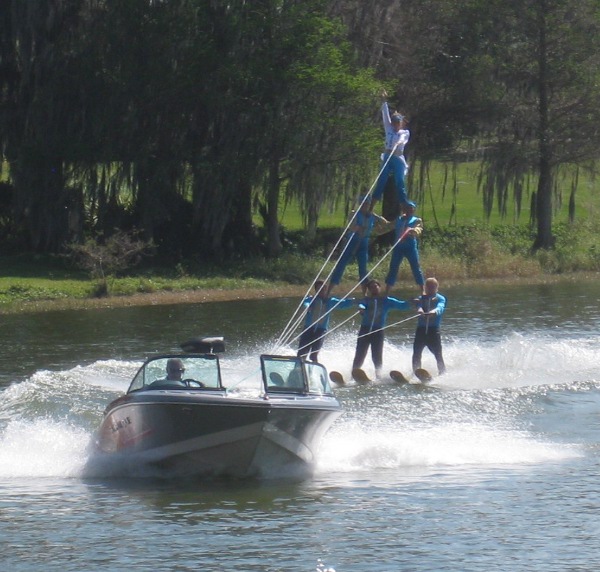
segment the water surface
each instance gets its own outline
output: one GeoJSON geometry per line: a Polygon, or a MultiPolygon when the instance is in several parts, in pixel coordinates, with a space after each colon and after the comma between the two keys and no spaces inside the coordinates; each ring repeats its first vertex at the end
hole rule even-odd
{"type": "MultiPolygon", "coordinates": [[[[178,342],[195,335],[224,335],[228,343],[222,366],[229,379],[239,379],[245,367],[255,367],[258,353],[271,350],[298,303],[296,299],[56,312],[3,317],[0,377],[0,560],[6,570],[186,570],[313,571],[319,559],[338,572],[388,571],[591,570],[599,568],[600,438],[599,286],[592,282],[563,285],[441,289],[449,301],[442,332],[448,373],[429,386],[398,387],[387,380],[366,387],[347,386],[336,391],[346,410],[323,441],[314,478],[301,482],[163,482],[151,478],[127,479],[87,473],[91,442],[106,403],[123,392],[145,355],[177,349],[178,342]]],[[[348,375],[359,323],[355,318],[327,338],[321,357],[326,366],[348,375]]],[[[388,330],[384,356],[385,368],[409,372],[414,321],[408,321],[388,330]]],[[[423,365],[435,373],[434,359],[425,350],[423,365]]],[[[342,310],[334,315],[332,326],[352,314],[342,310]]],[[[399,312],[391,320],[406,318],[399,312]]]]}

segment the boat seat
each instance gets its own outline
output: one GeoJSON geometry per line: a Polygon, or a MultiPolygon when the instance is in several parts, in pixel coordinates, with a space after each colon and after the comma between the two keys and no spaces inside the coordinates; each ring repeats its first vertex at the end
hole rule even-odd
{"type": "Polygon", "coordinates": [[[287,387],[297,390],[304,390],[304,379],[301,371],[295,369],[289,373],[287,383],[287,387]]]}
{"type": "Polygon", "coordinates": [[[277,372],[272,372],[269,374],[269,378],[274,387],[282,387],[285,385],[282,375],[277,372]]]}

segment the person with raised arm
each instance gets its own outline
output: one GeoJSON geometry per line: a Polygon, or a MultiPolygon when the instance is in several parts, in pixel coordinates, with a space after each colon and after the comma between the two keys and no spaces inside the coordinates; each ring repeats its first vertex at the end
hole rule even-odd
{"type": "Polygon", "coordinates": [[[404,156],[404,149],[410,138],[410,132],[406,127],[406,118],[398,112],[390,113],[388,104],[385,100],[387,93],[383,92],[384,101],[381,108],[383,124],[385,133],[384,152],[381,157],[381,171],[373,194],[372,207],[383,195],[387,181],[393,171],[398,200],[400,205],[408,201],[405,183],[405,177],[408,170],[408,164],[404,156]]]}

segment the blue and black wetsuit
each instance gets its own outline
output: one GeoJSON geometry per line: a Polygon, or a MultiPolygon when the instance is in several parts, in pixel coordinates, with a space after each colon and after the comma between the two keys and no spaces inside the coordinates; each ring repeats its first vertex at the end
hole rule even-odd
{"type": "Polygon", "coordinates": [[[335,297],[325,298],[321,296],[307,297],[302,304],[307,310],[304,325],[304,329],[299,341],[299,347],[297,355],[305,359],[309,356],[311,361],[318,361],[318,353],[322,347],[324,338],[330,322],[331,312],[335,309],[342,309],[351,307],[354,303],[354,299],[339,299],[335,297]]]}
{"type": "Polygon", "coordinates": [[[423,308],[424,312],[428,312],[435,309],[435,315],[423,315],[419,317],[413,346],[413,352],[412,361],[413,371],[421,367],[422,352],[426,346],[431,351],[436,360],[439,374],[443,374],[446,369],[442,353],[442,348],[440,330],[441,320],[446,307],[446,298],[437,292],[434,296],[423,295],[418,298],[417,307],[423,308]]]}
{"type": "Polygon", "coordinates": [[[415,236],[406,235],[400,242],[397,242],[393,249],[389,270],[385,282],[388,287],[393,286],[396,282],[399,268],[404,258],[408,260],[416,283],[420,286],[424,285],[424,276],[420,264],[417,238],[422,233],[422,221],[419,217],[402,215],[397,219],[395,227],[395,240],[397,241],[409,228],[415,236]]]}
{"type": "Polygon", "coordinates": [[[366,357],[369,347],[371,348],[371,356],[378,376],[383,364],[383,355],[384,329],[389,311],[393,309],[404,310],[408,310],[411,306],[408,302],[391,297],[366,297],[358,306],[364,310],[361,325],[359,332],[353,365],[353,369],[361,368],[366,357]]]}

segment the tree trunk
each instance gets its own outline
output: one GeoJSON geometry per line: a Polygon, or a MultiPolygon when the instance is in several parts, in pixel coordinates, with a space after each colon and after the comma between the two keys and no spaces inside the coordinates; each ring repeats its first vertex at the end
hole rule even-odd
{"type": "Polygon", "coordinates": [[[542,0],[538,7],[539,38],[538,53],[539,79],[539,176],[537,195],[537,231],[532,250],[549,249],[554,246],[554,238],[552,232],[552,185],[551,152],[549,141],[549,129],[547,52],[548,48],[546,33],[546,3],[542,0]]]}
{"type": "Polygon", "coordinates": [[[228,256],[235,257],[245,257],[249,255],[254,256],[260,253],[259,241],[254,231],[252,216],[252,188],[250,182],[246,179],[242,179],[238,185],[238,190],[234,198],[231,210],[231,219],[227,224],[223,233],[223,242],[228,256]]]}
{"type": "Polygon", "coordinates": [[[541,157],[540,164],[540,173],[537,192],[537,201],[536,205],[537,219],[537,231],[532,250],[547,249],[553,248],[555,240],[552,231],[552,176],[549,162],[543,157],[541,157]]]}
{"type": "Polygon", "coordinates": [[[69,223],[70,201],[69,190],[65,188],[63,168],[61,159],[48,157],[41,153],[35,154],[31,153],[21,153],[20,160],[12,168],[15,192],[15,210],[18,222],[27,230],[30,246],[34,252],[59,252],[64,243],[69,241],[69,223]]]}
{"type": "Polygon", "coordinates": [[[278,215],[278,211],[280,188],[279,165],[280,167],[279,158],[277,157],[271,159],[269,171],[268,193],[267,200],[267,255],[274,258],[278,257],[281,253],[283,249],[280,236],[280,231],[278,215]]]}

